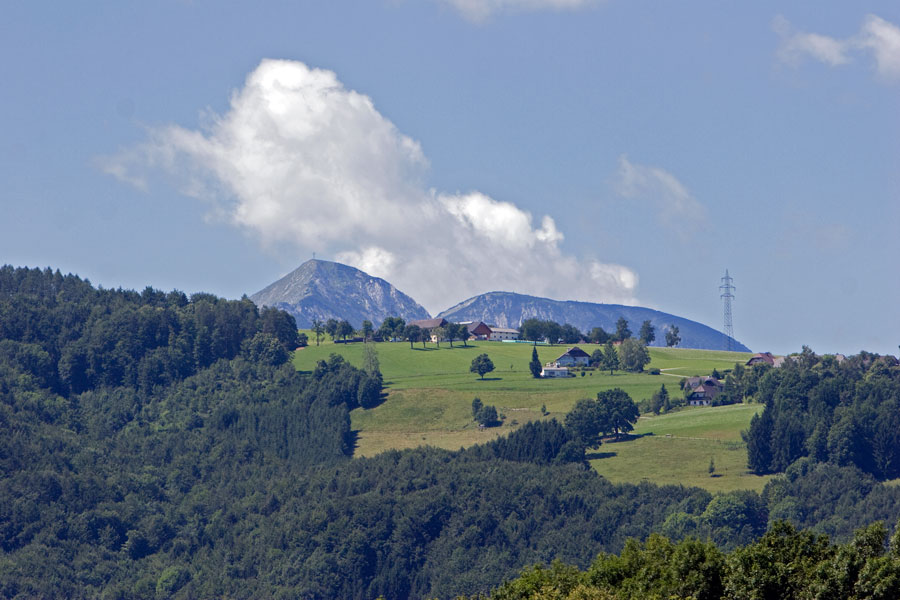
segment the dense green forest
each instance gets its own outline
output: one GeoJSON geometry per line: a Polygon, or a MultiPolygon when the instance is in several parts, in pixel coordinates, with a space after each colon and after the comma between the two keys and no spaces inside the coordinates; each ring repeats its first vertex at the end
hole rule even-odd
{"type": "Polygon", "coordinates": [[[229,301],[209,295],[97,289],[77,277],[54,271],[0,268],[0,597],[198,598],[202,597],[417,598],[486,592],[528,565],[560,560],[585,570],[600,553],[618,553],[658,531],[677,541],[693,535],[725,551],[755,543],[777,517],[848,540],[857,527],[878,520],[895,523],[900,494],[854,466],[801,458],[759,495],[747,492],[715,495],[693,488],[611,484],[586,466],[584,445],[556,420],[528,424],[505,438],[457,452],[423,448],[354,460],[349,410],[381,402],[381,377],[374,362],[359,370],[334,355],[307,374],[295,372],[286,359],[298,342],[294,319],[279,310],[258,310],[249,300],[229,301]]]}
{"type": "Polygon", "coordinates": [[[886,548],[888,532],[881,522],[860,529],[847,544],[831,544],[827,536],[797,530],[787,523],[778,522],[759,540],[725,554],[712,543],[689,539],[676,543],[654,533],[642,544],[630,539],[620,555],[601,554],[584,572],[560,562],[553,563],[549,568],[538,566],[525,570],[519,577],[500,586],[488,596],[477,596],[483,600],[531,600],[537,598],[561,600],[800,600],[812,598],[842,600],[894,600],[900,596],[900,536],[895,534],[886,548]]]}
{"type": "MultiPolygon", "coordinates": [[[[766,404],[763,412],[754,418],[745,437],[748,447],[748,466],[756,473],[783,472],[800,457],[808,457],[817,462],[854,467],[880,479],[900,478],[900,363],[893,356],[879,356],[864,352],[848,358],[820,357],[805,347],[803,352],[786,360],[781,368],[764,367],[755,369],[751,389],[757,401],[766,404]]],[[[739,390],[743,379],[737,379],[733,388],[739,390]]]]}

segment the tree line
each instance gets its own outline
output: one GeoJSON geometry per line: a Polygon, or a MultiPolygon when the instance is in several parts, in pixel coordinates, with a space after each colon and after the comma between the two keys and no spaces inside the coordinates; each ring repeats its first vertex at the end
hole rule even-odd
{"type": "MultiPolygon", "coordinates": [[[[561,325],[555,321],[533,318],[525,319],[520,327],[520,338],[535,343],[545,341],[552,345],[561,342],[565,344],[573,344],[581,342],[589,342],[597,344],[604,344],[608,342],[621,343],[634,338],[628,322],[624,317],[619,317],[616,324],[616,330],[612,333],[607,332],[600,326],[595,327],[585,334],[572,325],[567,323],[561,325]]],[[[648,346],[656,339],[656,331],[650,320],[644,320],[637,338],[643,345],[648,346]]],[[[681,340],[677,326],[671,325],[667,327],[665,335],[667,346],[677,346],[681,340]]]]}
{"type": "Polygon", "coordinates": [[[300,343],[295,319],[283,311],[265,308],[260,311],[248,298],[232,302],[202,292],[188,297],[178,290],[166,293],[148,287],[143,291],[94,289],[88,281],[56,271],[3,266],[0,270],[0,361],[14,364],[41,386],[65,397],[101,387],[129,386],[148,392],[156,386],[169,384],[191,375],[221,359],[233,359],[242,352],[252,352],[274,363],[283,362],[300,343]]]}
{"type": "MultiPolygon", "coordinates": [[[[452,345],[456,339],[466,344],[471,335],[466,325],[448,322],[445,326],[426,330],[414,324],[407,324],[403,318],[387,317],[376,329],[371,321],[365,319],[358,329],[346,320],[333,318],[323,321],[315,318],[312,322],[312,329],[317,346],[328,334],[333,342],[339,339],[344,343],[349,338],[365,342],[371,341],[408,341],[411,347],[416,343],[424,344],[433,338],[439,346],[443,340],[452,345]]],[[[585,342],[604,344],[608,342],[621,343],[631,340],[638,340],[646,347],[656,339],[656,332],[650,320],[643,321],[638,337],[634,337],[625,318],[619,317],[615,333],[608,333],[601,327],[595,327],[587,335],[571,324],[533,318],[524,320],[519,328],[521,339],[534,342],[545,341],[551,345],[559,343],[570,344],[585,342]]],[[[665,336],[667,347],[677,346],[681,340],[678,327],[670,324],[666,330],[665,336]]]]}
{"type": "Polygon", "coordinates": [[[900,597],[900,533],[895,533],[888,544],[888,532],[883,523],[878,522],[858,530],[850,542],[834,545],[827,536],[797,530],[788,523],[778,522],[758,540],[725,553],[708,541],[691,538],[675,543],[655,533],[642,543],[632,538],[619,555],[602,553],[584,570],[558,562],[526,569],[516,578],[477,598],[485,600],[529,600],[535,598],[626,600],[643,600],[649,598],[690,598],[700,600],[787,600],[815,598],[890,600],[900,597]]]}

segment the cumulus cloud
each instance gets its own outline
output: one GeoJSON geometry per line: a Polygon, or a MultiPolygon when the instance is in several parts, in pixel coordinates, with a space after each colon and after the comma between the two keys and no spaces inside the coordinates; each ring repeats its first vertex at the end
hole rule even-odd
{"type": "Polygon", "coordinates": [[[235,92],[224,115],[211,115],[205,129],[193,130],[173,125],[149,130],[146,142],[100,160],[105,171],[131,184],[146,186],[150,175],[160,172],[175,181],[182,193],[211,202],[214,213],[251,232],[270,248],[289,246],[330,256],[391,281],[435,312],[480,292],[508,290],[557,298],[633,303],[638,275],[624,266],[574,258],[561,250],[562,235],[551,216],[542,216],[536,226],[530,213],[509,202],[496,200],[478,192],[447,193],[426,189],[423,180],[428,163],[419,144],[403,134],[375,108],[371,98],[344,87],[333,72],[311,68],[296,61],[264,60],[248,77],[243,87],[235,92]]]}
{"type": "Polygon", "coordinates": [[[546,10],[574,10],[598,4],[598,0],[439,0],[453,7],[468,19],[477,22],[482,22],[497,13],[508,12],[546,10]]]}
{"type": "Polygon", "coordinates": [[[836,38],[820,34],[796,31],[783,16],[777,16],[773,22],[773,30],[782,38],[777,54],[784,63],[796,66],[809,57],[832,67],[851,63],[858,54],[870,53],[874,59],[875,68],[880,77],[886,81],[900,81],[900,28],[893,24],[875,15],[871,14],[866,16],[858,32],[848,38],[836,38]]]}
{"type": "MultiPolygon", "coordinates": [[[[632,163],[625,155],[619,157],[619,164],[615,186],[618,193],[623,197],[650,203],[655,207],[658,217],[663,224],[669,226],[677,225],[678,223],[705,217],[706,212],[703,206],[675,176],[662,168],[632,163]]],[[[675,231],[684,231],[680,227],[675,231]]]]}

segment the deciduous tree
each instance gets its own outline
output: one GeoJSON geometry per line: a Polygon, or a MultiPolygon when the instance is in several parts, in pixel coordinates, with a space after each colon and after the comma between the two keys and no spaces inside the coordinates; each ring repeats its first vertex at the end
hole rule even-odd
{"type": "Polygon", "coordinates": [[[645,345],[639,340],[632,338],[628,338],[621,344],[620,349],[622,356],[622,365],[625,370],[637,372],[641,372],[650,361],[649,353],[645,345]]]}
{"type": "Polygon", "coordinates": [[[537,318],[532,318],[524,320],[520,328],[520,334],[525,340],[532,341],[536,346],[536,342],[544,339],[545,335],[545,323],[537,318]]]}
{"type": "Polygon", "coordinates": [[[484,353],[477,356],[473,359],[470,367],[470,371],[479,374],[482,380],[485,374],[494,370],[494,364],[486,353],[484,353]]]}
{"type": "Polygon", "coordinates": [[[336,333],[340,337],[345,341],[347,337],[353,334],[354,329],[350,323],[345,320],[343,320],[338,324],[336,333]]]}
{"type": "Polygon", "coordinates": [[[407,325],[403,332],[403,337],[409,341],[411,349],[413,349],[413,343],[420,341],[423,337],[424,331],[417,325],[407,325]]]}
{"type": "Polygon", "coordinates": [[[681,339],[679,333],[679,329],[676,325],[671,325],[667,331],[665,335],[666,343],[667,347],[672,347],[676,346],[680,343],[681,339]]]}
{"type": "Polygon", "coordinates": [[[316,343],[318,347],[320,344],[320,340],[324,332],[324,327],[322,321],[318,319],[312,319],[312,329],[315,335],[316,343]]]}
{"type": "Polygon", "coordinates": [[[368,320],[363,320],[360,331],[363,337],[364,343],[367,343],[369,337],[373,334],[374,330],[372,322],[368,320]]]}
{"type": "Polygon", "coordinates": [[[618,441],[620,434],[632,431],[639,417],[639,410],[636,404],[626,392],[618,387],[597,393],[597,399],[602,411],[606,416],[606,420],[604,433],[613,433],[618,441]]]}

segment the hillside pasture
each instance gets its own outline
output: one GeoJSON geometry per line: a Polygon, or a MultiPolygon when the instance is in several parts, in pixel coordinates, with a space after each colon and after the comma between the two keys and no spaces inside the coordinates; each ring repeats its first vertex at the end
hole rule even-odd
{"type": "Polygon", "coordinates": [[[752,475],[747,468],[746,446],[741,440],[740,431],[746,429],[752,416],[763,408],[757,404],[739,404],[719,407],[691,407],[659,416],[645,415],[639,419],[632,436],[620,442],[608,440],[589,455],[590,463],[597,471],[615,483],[645,480],[660,484],[678,484],[702,487],[712,492],[742,489],[762,490],[769,478],[752,475]],[[709,468],[711,458],[714,462],[715,471],[711,476],[709,468]]]}
{"type": "MultiPolygon", "coordinates": [[[[750,357],[746,353],[650,348],[651,368],[667,369],[660,375],[592,370],[564,379],[533,379],[528,368],[533,345],[517,343],[471,341],[465,346],[458,342],[425,345],[398,342],[374,344],[388,395],[383,403],[369,410],[356,409],[351,414],[352,426],[357,432],[356,456],[370,456],[385,450],[429,445],[455,450],[502,436],[528,421],[555,417],[561,421],[579,399],[596,397],[597,392],[617,387],[624,389],[635,400],[647,399],[664,384],[672,397],[681,397],[680,377],[708,373],[714,368],[723,371],[750,357]],[[502,427],[482,429],[472,420],[471,403],[476,396],[485,404],[494,405],[505,418],[502,427]],[[482,380],[469,370],[473,357],[487,352],[496,367],[482,380]]],[[[604,445],[597,453],[608,458],[595,458],[590,463],[610,480],[637,482],[647,479],[661,483],[680,483],[698,469],[701,476],[695,484],[709,489],[758,488],[760,483],[736,478],[746,460],[739,432],[747,427],[756,407],[740,406],[738,410],[728,406],[714,409],[688,409],[667,415],[644,417],[638,422],[636,434],[649,434],[630,441],[604,445]],[[721,477],[710,478],[707,472],[711,451],[717,465],[722,461],[721,477]]],[[[362,366],[365,349],[364,343],[336,344],[329,341],[317,346],[311,334],[312,345],[294,353],[294,365],[301,371],[312,371],[317,361],[337,352],[355,366],[362,366]]],[[[547,363],[565,352],[568,346],[537,346],[540,362],[547,363]]],[[[590,355],[599,345],[578,344],[590,355]]]]}

